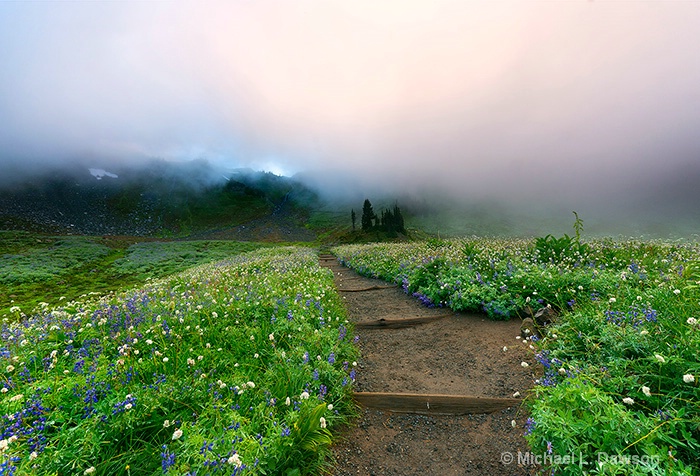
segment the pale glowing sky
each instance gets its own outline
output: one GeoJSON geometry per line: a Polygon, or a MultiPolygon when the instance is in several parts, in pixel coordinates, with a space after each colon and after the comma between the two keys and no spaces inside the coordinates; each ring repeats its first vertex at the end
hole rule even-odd
{"type": "Polygon", "coordinates": [[[627,188],[700,161],[700,1],[576,1],[242,0],[225,2],[200,1],[118,2],[0,2],[0,164],[83,160],[107,169],[110,162],[153,157],[172,159],[206,158],[214,162],[290,173],[334,171],[337,177],[355,176],[359,183],[370,184],[390,173],[392,183],[405,189],[432,183],[449,190],[488,194],[512,191],[513,197],[543,195],[553,200],[562,192],[581,199],[615,187],[627,188]]]}

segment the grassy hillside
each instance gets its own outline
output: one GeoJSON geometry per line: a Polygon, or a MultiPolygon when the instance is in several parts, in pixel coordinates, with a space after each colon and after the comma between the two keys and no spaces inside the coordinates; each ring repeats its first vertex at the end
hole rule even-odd
{"type": "Polygon", "coordinates": [[[199,264],[220,260],[241,252],[250,251],[270,245],[261,243],[225,241],[200,241],[162,242],[131,237],[100,237],[48,236],[16,231],[0,231],[0,316],[8,315],[9,309],[16,306],[28,312],[43,301],[53,306],[65,300],[69,301],[90,293],[107,293],[173,274],[199,264]]]}
{"type": "Polygon", "coordinates": [[[86,166],[29,177],[0,189],[0,230],[22,230],[58,234],[182,237],[222,228],[236,226],[278,212],[281,206],[288,213],[302,219],[315,204],[315,194],[300,183],[290,178],[255,171],[218,169],[202,161],[179,163],[154,161],[143,167],[118,170],[115,177],[106,176],[98,180],[86,166]]]}

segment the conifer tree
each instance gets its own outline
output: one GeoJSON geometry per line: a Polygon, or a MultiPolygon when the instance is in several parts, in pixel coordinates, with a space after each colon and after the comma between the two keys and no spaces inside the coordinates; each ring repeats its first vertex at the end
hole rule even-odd
{"type": "Polygon", "coordinates": [[[367,199],[365,199],[363,206],[361,221],[361,226],[363,231],[369,231],[373,226],[373,221],[376,217],[372,207],[371,202],[367,199]]]}
{"type": "Polygon", "coordinates": [[[356,227],[356,214],[353,208],[351,211],[352,230],[355,231],[356,227]]]}
{"type": "Polygon", "coordinates": [[[393,216],[394,216],[394,220],[395,226],[396,231],[403,233],[406,233],[405,224],[404,219],[397,204],[395,204],[393,216]]]}

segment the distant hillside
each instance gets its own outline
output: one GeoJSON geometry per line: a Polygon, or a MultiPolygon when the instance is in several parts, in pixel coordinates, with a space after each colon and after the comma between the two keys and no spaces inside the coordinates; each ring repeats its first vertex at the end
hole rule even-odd
{"type": "Polygon", "coordinates": [[[317,200],[316,195],[300,183],[290,178],[249,170],[226,170],[215,168],[205,161],[177,162],[153,161],[145,166],[106,170],[86,167],[49,171],[19,180],[0,188],[0,229],[92,235],[184,236],[237,226],[272,215],[283,207],[285,218],[301,220],[317,200]]]}

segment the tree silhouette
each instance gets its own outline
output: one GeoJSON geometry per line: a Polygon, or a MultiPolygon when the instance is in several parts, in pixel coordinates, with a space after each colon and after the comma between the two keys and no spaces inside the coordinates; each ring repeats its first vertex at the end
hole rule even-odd
{"type": "Polygon", "coordinates": [[[355,231],[356,227],[356,214],[354,210],[353,208],[351,212],[352,230],[355,231]]]}
{"type": "Polygon", "coordinates": [[[373,221],[376,217],[372,207],[371,202],[367,199],[365,199],[363,206],[361,221],[361,226],[363,231],[368,231],[372,229],[373,225],[373,221]]]}
{"type": "MultiPolygon", "coordinates": [[[[363,206],[363,211],[361,220],[362,230],[367,231],[374,229],[385,231],[394,237],[398,233],[406,233],[404,218],[397,204],[392,209],[383,209],[380,216],[375,214],[370,201],[366,199],[363,206]]],[[[353,231],[354,229],[354,208],[351,214],[353,221],[353,231]]]]}

